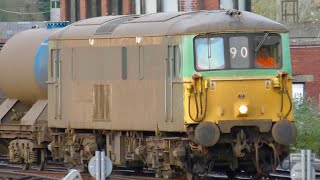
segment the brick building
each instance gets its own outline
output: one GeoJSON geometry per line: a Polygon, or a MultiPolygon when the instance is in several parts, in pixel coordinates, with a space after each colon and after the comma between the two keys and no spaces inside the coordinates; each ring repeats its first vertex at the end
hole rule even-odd
{"type": "Polygon", "coordinates": [[[313,97],[316,103],[320,106],[320,40],[319,36],[320,24],[319,22],[302,22],[300,23],[296,23],[292,25],[289,25],[291,41],[291,54],[292,64],[294,76],[294,80],[293,80],[296,93],[299,93],[304,96],[309,97],[313,97]]]}
{"type": "Polygon", "coordinates": [[[250,10],[250,0],[184,0],[60,0],[61,7],[60,12],[62,21],[69,21],[74,22],[79,20],[88,18],[93,17],[105,15],[116,15],[139,14],[144,14],[160,12],[172,12],[183,11],[206,10],[216,10],[222,7],[226,9],[232,9],[230,8],[245,10],[250,10]]]}
{"type": "Polygon", "coordinates": [[[316,103],[320,105],[319,96],[320,98],[320,46],[309,46],[304,45],[300,46],[291,46],[291,56],[294,76],[294,80],[293,80],[296,93],[302,93],[302,95],[309,97],[313,97],[315,99],[316,103]]]}
{"type": "Polygon", "coordinates": [[[141,14],[163,12],[191,11],[196,10],[212,10],[220,8],[220,0],[60,0],[61,8],[60,12],[61,14],[61,20],[63,21],[67,20],[72,22],[87,18],[99,16],[104,15],[114,15],[141,14]]]}
{"type": "Polygon", "coordinates": [[[296,1],[288,0],[277,0],[278,6],[277,20],[288,26],[290,33],[291,55],[294,79],[293,89],[293,93],[303,97],[310,97],[314,98],[316,104],[320,105],[320,37],[319,39],[320,23],[319,19],[320,15],[320,0],[308,0],[303,3],[298,3],[301,1],[295,0],[296,1]]]}

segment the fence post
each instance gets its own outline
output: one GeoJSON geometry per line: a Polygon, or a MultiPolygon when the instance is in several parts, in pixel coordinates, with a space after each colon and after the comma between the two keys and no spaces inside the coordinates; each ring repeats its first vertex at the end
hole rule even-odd
{"type": "Polygon", "coordinates": [[[301,170],[302,180],[305,180],[306,178],[306,150],[301,150],[301,170]]]}
{"type": "Polygon", "coordinates": [[[101,180],[105,180],[106,179],[105,164],[105,151],[101,151],[101,180]]]}
{"type": "Polygon", "coordinates": [[[101,167],[100,152],[101,151],[97,151],[95,152],[96,164],[96,180],[101,180],[101,171],[100,173],[101,167]]]}
{"type": "Polygon", "coordinates": [[[312,170],[311,157],[311,150],[307,150],[307,180],[312,180],[312,172],[313,174],[312,170]]]}

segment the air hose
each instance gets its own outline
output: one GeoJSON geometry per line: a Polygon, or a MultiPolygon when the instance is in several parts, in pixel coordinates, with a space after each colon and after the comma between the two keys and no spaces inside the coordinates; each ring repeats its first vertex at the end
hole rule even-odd
{"type": "Polygon", "coordinates": [[[289,102],[289,107],[290,105],[288,112],[281,118],[283,119],[287,119],[288,115],[291,113],[292,109],[292,102],[287,86],[288,74],[286,73],[281,73],[280,75],[282,84],[281,97],[281,107],[280,111],[282,114],[283,110],[284,100],[284,95],[285,93],[287,97],[289,102]]]}
{"type": "Polygon", "coordinates": [[[292,101],[288,90],[286,82],[288,78],[287,75],[284,79],[284,88],[286,89],[284,89],[289,101],[289,104],[290,106],[288,111],[284,117],[284,119],[287,119],[288,116],[292,110],[292,101]]]}
{"type": "MultiPolygon", "coordinates": [[[[193,80],[193,82],[194,98],[196,109],[196,118],[192,117],[191,112],[191,92],[189,93],[188,102],[188,112],[190,119],[191,119],[196,122],[200,122],[205,118],[207,110],[208,100],[208,88],[206,84],[205,87],[205,92],[206,90],[205,97],[205,104],[206,102],[205,108],[203,113],[202,92],[202,76],[197,74],[196,74],[192,76],[193,80]],[[200,92],[199,90],[200,113],[199,110],[198,98],[197,85],[197,79],[200,79],[200,92]]],[[[205,83],[207,83],[206,81],[205,83]]]]}

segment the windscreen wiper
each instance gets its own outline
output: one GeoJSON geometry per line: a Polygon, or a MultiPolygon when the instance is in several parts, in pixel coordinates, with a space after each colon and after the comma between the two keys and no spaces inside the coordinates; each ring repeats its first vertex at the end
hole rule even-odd
{"type": "Polygon", "coordinates": [[[208,59],[212,58],[211,57],[211,41],[209,35],[207,36],[207,40],[208,54],[208,59]]]}
{"type": "Polygon", "coordinates": [[[210,65],[211,55],[211,40],[209,35],[207,36],[207,40],[208,54],[208,59],[209,69],[211,69],[211,63],[210,65]]]}
{"type": "Polygon", "coordinates": [[[269,33],[265,33],[264,37],[262,39],[259,43],[257,47],[255,48],[255,52],[258,52],[260,48],[266,39],[268,37],[269,33]]]}

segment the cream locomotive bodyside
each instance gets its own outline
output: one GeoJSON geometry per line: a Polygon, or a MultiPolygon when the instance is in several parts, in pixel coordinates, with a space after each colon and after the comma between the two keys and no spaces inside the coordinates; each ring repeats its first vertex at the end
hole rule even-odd
{"type": "MultiPolygon", "coordinates": [[[[128,45],[121,39],[114,39],[115,46],[106,46],[111,39],[100,39],[94,40],[96,44],[90,45],[89,40],[74,40],[54,41],[50,42],[51,52],[51,63],[49,63],[48,73],[49,81],[54,83],[49,84],[49,104],[53,105],[49,107],[49,128],[56,128],[88,129],[119,130],[152,131],[161,130],[159,131],[184,132],[183,115],[183,107],[182,102],[183,94],[182,83],[174,83],[171,91],[171,85],[168,81],[170,74],[167,64],[167,60],[174,57],[166,57],[170,48],[166,38],[162,37],[144,37],[141,44],[132,43],[128,45]],[[168,93],[172,93],[176,96],[172,97],[168,93]],[[58,48],[59,54],[54,54],[58,48]],[[60,61],[60,66],[55,63],[60,61]],[[166,95],[171,97],[166,99],[166,95]],[[175,110],[175,114],[170,112],[175,110]]],[[[128,39],[129,42],[136,39],[128,39]]]]}

